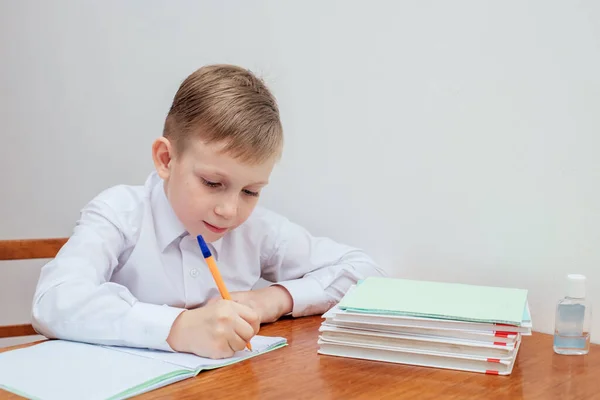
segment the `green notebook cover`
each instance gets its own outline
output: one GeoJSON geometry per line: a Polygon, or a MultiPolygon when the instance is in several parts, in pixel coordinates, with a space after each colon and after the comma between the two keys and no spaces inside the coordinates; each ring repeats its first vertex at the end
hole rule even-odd
{"type": "Polygon", "coordinates": [[[522,322],[527,299],[527,290],[522,289],[482,286],[462,284],[375,277],[369,277],[360,283],[341,300],[339,307],[344,310],[358,312],[456,320],[463,321],[506,324],[520,326],[522,322]]]}

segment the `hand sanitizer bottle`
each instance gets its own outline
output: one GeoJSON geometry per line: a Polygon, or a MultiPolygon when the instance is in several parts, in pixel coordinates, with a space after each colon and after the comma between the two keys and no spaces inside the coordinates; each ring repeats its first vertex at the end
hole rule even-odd
{"type": "Polygon", "coordinates": [[[557,354],[570,355],[583,355],[588,353],[590,346],[591,310],[591,303],[585,299],[585,289],[586,277],[582,275],[574,274],[567,275],[567,286],[566,297],[558,302],[556,309],[554,341],[554,350],[557,354]]]}

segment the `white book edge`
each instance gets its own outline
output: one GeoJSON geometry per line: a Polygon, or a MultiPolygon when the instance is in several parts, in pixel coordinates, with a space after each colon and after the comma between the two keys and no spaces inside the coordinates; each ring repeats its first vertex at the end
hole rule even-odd
{"type": "Polygon", "coordinates": [[[371,349],[363,347],[330,343],[319,340],[319,354],[342,357],[394,363],[417,366],[447,369],[490,374],[497,375],[511,375],[520,346],[520,342],[517,346],[514,357],[509,364],[469,359],[454,357],[446,357],[435,354],[419,353],[397,352],[379,349],[371,349]]]}
{"type": "Polygon", "coordinates": [[[469,354],[451,353],[423,348],[403,348],[378,345],[355,343],[338,340],[332,340],[319,335],[318,345],[334,345],[373,350],[379,350],[389,352],[404,353],[428,355],[446,358],[452,358],[485,362],[506,364],[510,363],[516,356],[516,351],[508,355],[501,357],[495,357],[479,355],[469,354]]]}
{"type": "Polygon", "coordinates": [[[506,335],[498,335],[490,331],[454,330],[431,328],[406,327],[391,325],[367,324],[351,323],[338,321],[336,322],[329,318],[322,322],[322,326],[343,328],[350,329],[357,331],[374,332],[394,334],[401,334],[419,337],[424,336],[428,337],[449,338],[455,338],[459,340],[471,340],[487,342],[515,343],[519,335],[518,333],[506,335]]]}
{"type": "Polygon", "coordinates": [[[402,339],[416,341],[455,345],[459,346],[474,347],[508,351],[509,352],[515,349],[515,345],[513,344],[497,345],[479,341],[468,340],[464,340],[453,338],[442,338],[433,336],[397,334],[367,331],[361,331],[340,327],[322,325],[319,329],[320,332],[338,332],[350,335],[365,336],[384,338],[402,339]]]}
{"type": "Polygon", "coordinates": [[[325,333],[318,338],[325,342],[349,345],[355,347],[361,347],[391,351],[409,352],[433,354],[437,354],[452,357],[467,357],[481,359],[498,359],[507,360],[514,356],[516,350],[508,351],[503,351],[495,349],[471,348],[466,348],[453,345],[448,346],[443,344],[430,343],[424,342],[407,343],[401,344],[396,343],[374,342],[357,338],[341,337],[325,333]]]}

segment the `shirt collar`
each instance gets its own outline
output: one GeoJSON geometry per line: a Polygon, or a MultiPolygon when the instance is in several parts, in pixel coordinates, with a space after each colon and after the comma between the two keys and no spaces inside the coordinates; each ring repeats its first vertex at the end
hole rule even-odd
{"type": "Polygon", "coordinates": [[[216,241],[209,244],[212,248],[211,252],[217,261],[219,260],[219,255],[221,251],[222,246],[223,238],[221,238],[216,241]]]}
{"type": "Polygon", "coordinates": [[[157,176],[152,180],[154,185],[151,190],[151,201],[152,213],[154,217],[154,226],[159,249],[162,253],[174,240],[187,234],[187,231],[174,212],[166,196],[164,188],[164,181],[157,176]]]}

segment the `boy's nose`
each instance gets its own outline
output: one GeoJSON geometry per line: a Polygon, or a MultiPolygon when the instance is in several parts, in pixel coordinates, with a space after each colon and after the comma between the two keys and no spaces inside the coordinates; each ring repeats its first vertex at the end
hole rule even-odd
{"type": "Polygon", "coordinates": [[[237,212],[237,200],[230,198],[226,198],[215,207],[215,213],[220,216],[226,219],[231,219],[235,217],[237,212]]]}

